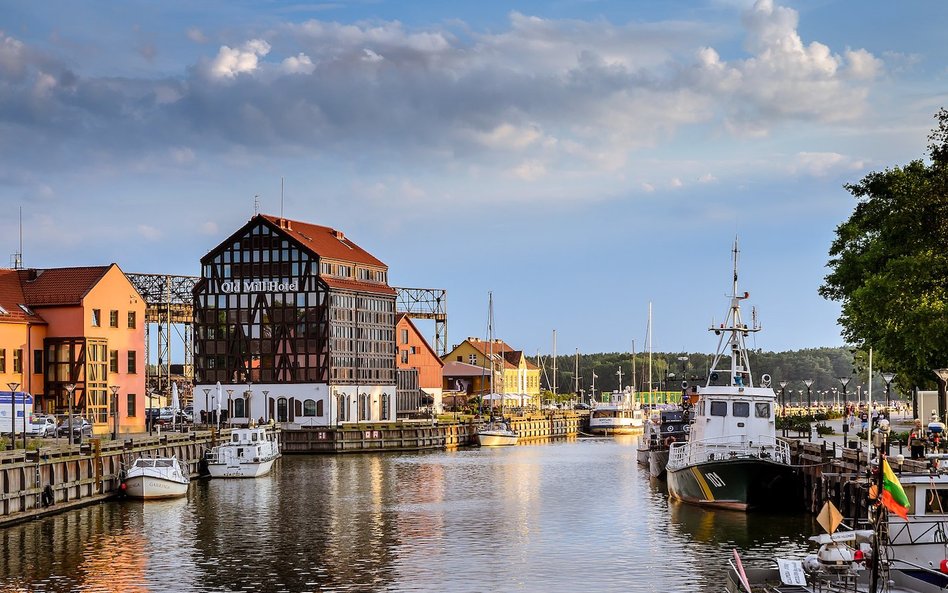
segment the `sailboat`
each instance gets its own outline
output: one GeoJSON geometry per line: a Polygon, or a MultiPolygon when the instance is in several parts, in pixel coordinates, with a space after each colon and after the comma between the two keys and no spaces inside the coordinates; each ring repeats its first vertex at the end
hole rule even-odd
{"type": "Polygon", "coordinates": [[[792,497],[797,492],[795,471],[791,465],[789,445],[776,437],[775,422],[776,394],[770,386],[770,377],[763,374],[761,387],[755,388],[744,337],[760,329],[755,321],[750,328],[741,319],[740,302],[750,297],[748,292],[738,293],[738,247],[736,239],[733,249],[733,289],[725,322],[710,328],[720,339],[705,385],[697,390],[700,398],[695,407],[689,442],[671,444],[667,466],[668,491],[671,497],[699,505],[743,511],[766,507],[789,508],[793,505],[792,497]],[[723,360],[728,358],[731,363],[725,368],[723,360]]]}
{"type": "Polygon", "coordinates": [[[488,357],[490,365],[490,378],[491,416],[489,421],[485,423],[477,430],[476,437],[479,446],[505,446],[516,445],[518,441],[518,433],[511,428],[509,420],[504,417],[504,394],[500,394],[500,416],[495,416],[493,412],[493,400],[497,395],[494,390],[495,362],[493,350],[493,310],[492,293],[489,294],[488,336],[489,352],[488,357]]]}

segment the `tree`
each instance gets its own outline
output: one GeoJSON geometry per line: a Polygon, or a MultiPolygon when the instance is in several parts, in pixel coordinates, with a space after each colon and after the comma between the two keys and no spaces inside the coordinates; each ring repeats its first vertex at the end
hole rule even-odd
{"type": "Polygon", "coordinates": [[[929,138],[930,165],[916,159],[907,165],[870,173],[857,183],[844,186],[858,201],[850,218],[838,226],[830,249],[828,266],[831,270],[818,292],[825,298],[842,302],[842,314],[839,320],[847,341],[862,349],[873,348],[876,355],[875,368],[896,371],[901,388],[934,385],[933,367],[948,367],[948,111],[943,108],[934,116],[938,123],[929,138]]]}

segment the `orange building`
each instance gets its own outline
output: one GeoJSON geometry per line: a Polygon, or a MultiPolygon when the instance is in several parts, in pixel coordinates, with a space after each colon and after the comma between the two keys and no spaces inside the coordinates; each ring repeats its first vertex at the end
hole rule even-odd
{"type": "MultiPolygon", "coordinates": [[[[444,363],[438,356],[407,315],[403,313],[396,316],[396,339],[397,357],[396,364],[398,370],[413,370],[417,372],[417,388],[424,392],[431,400],[431,404],[436,412],[440,412],[442,408],[442,397],[443,385],[442,371],[444,363]]],[[[398,411],[415,411],[407,409],[408,405],[399,405],[398,411]]]]}
{"type": "Polygon", "coordinates": [[[35,395],[34,413],[62,414],[68,411],[68,385],[73,385],[73,413],[92,421],[95,434],[112,432],[117,414],[119,433],[144,431],[144,403],[145,383],[144,344],[145,302],[116,263],[106,266],[66,268],[0,270],[0,385],[18,381],[21,390],[35,395]],[[117,387],[115,399],[111,387],[117,387]]]}

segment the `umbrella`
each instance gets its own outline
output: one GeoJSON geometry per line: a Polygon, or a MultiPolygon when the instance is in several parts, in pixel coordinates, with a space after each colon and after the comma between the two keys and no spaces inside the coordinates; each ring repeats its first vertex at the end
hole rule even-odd
{"type": "Polygon", "coordinates": [[[177,417],[180,410],[180,404],[177,383],[173,381],[172,386],[172,399],[171,403],[172,413],[172,425],[174,426],[176,422],[177,417]]]}
{"type": "Polygon", "coordinates": [[[221,404],[223,397],[223,392],[221,383],[218,381],[216,385],[217,394],[216,411],[216,420],[219,429],[220,424],[221,404]]]}

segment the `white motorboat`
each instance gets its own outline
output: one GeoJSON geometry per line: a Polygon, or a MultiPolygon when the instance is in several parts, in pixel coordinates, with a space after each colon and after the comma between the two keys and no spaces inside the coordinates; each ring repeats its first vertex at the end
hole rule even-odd
{"type": "Polygon", "coordinates": [[[253,478],[267,474],[271,469],[275,460],[281,456],[278,442],[275,434],[268,434],[266,428],[254,427],[252,428],[237,428],[233,430],[229,441],[212,448],[206,455],[208,470],[212,478],[253,478]]]}
{"type": "Polygon", "coordinates": [[[507,446],[516,445],[518,441],[518,436],[517,432],[511,429],[509,421],[502,419],[492,419],[486,423],[477,431],[476,436],[478,445],[483,446],[507,446]]]}
{"type": "Polygon", "coordinates": [[[590,430],[591,434],[604,435],[639,434],[644,431],[644,415],[638,404],[634,402],[633,392],[629,391],[610,393],[610,402],[596,403],[590,413],[590,430]]]}
{"type": "Polygon", "coordinates": [[[150,499],[175,498],[185,496],[189,487],[190,479],[187,473],[183,471],[176,457],[160,457],[152,458],[140,457],[129,469],[123,482],[123,489],[126,495],[133,498],[150,499]]]}

